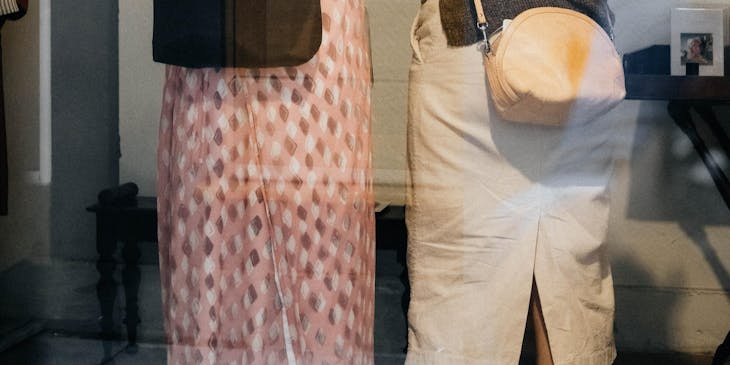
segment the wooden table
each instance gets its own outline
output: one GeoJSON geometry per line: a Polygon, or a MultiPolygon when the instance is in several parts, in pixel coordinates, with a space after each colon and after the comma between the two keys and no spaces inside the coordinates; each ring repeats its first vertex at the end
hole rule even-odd
{"type": "Polygon", "coordinates": [[[122,253],[124,264],[122,272],[122,277],[125,293],[126,310],[124,321],[126,325],[129,345],[136,345],[137,331],[137,326],[140,321],[138,313],[138,293],[141,276],[138,265],[140,254],[137,242],[157,242],[157,222],[156,201],[155,197],[138,197],[133,204],[121,205],[111,205],[95,204],[85,209],[96,214],[96,248],[99,255],[96,266],[100,276],[97,286],[97,296],[100,304],[101,316],[100,324],[103,338],[112,338],[114,329],[113,312],[117,289],[113,276],[116,266],[114,255],[119,241],[123,242],[122,253]]]}
{"type": "MultiPolygon", "coordinates": [[[[627,100],[668,100],[668,112],[676,124],[690,139],[695,149],[710,173],[714,182],[726,205],[730,210],[730,184],[725,174],[710,154],[705,142],[696,130],[695,119],[689,111],[695,110],[702,120],[706,123],[721,146],[726,155],[730,157],[730,139],[722,127],[713,110],[714,106],[730,104],[730,77],[688,76],[672,76],[668,74],[669,46],[654,46],[625,56],[624,60],[627,100]],[[635,69],[648,70],[654,74],[642,74],[632,73],[635,69]],[[655,67],[644,67],[646,63],[659,64],[655,67]]],[[[727,57],[729,53],[726,48],[726,59],[730,61],[727,57]]],[[[726,75],[730,75],[730,70],[726,70],[726,75]]]]}
{"type": "MultiPolygon", "coordinates": [[[[137,338],[137,326],[140,322],[138,311],[138,294],[141,276],[138,265],[140,254],[138,242],[157,242],[157,210],[155,197],[137,197],[132,204],[113,205],[95,204],[85,209],[96,214],[96,248],[99,255],[96,266],[100,276],[97,285],[97,296],[100,304],[101,314],[100,324],[103,338],[114,338],[113,306],[116,300],[116,283],[113,277],[116,266],[114,255],[119,241],[123,242],[122,253],[124,263],[122,277],[125,294],[126,310],[124,322],[127,329],[127,338],[130,346],[135,346],[137,338]]],[[[377,242],[387,243],[376,247],[380,249],[391,249],[398,250],[399,260],[405,260],[405,235],[404,206],[390,206],[376,215],[376,230],[377,242]]]]}

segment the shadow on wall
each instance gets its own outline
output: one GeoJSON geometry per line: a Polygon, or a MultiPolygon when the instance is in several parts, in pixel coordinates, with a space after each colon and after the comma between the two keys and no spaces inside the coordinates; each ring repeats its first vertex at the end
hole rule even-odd
{"type": "MultiPolygon", "coordinates": [[[[666,118],[648,123],[639,123],[636,130],[632,164],[633,175],[630,191],[627,217],[639,220],[662,221],[676,221],[687,227],[695,224],[706,225],[730,225],[730,213],[724,204],[708,173],[689,140],[666,114],[666,118]]],[[[727,158],[721,155],[719,144],[694,112],[693,114],[698,130],[710,149],[718,164],[726,169],[728,164],[727,158]]],[[[648,106],[642,104],[642,114],[667,113],[664,104],[656,103],[650,112],[648,106]]],[[[720,121],[730,119],[730,108],[716,108],[720,121]]]]}
{"type": "MultiPolygon", "coordinates": [[[[616,337],[618,343],[653,351],[675,351],[690,346],[719,345],[730,324],[722,323],[728,312],[724,308],[718,308],[729,299],[730,274],[723,249],[730,243],[726,236],[712,233],[730,227],[730,213],[689,140],[673,122],[666,111],[666,103],[642,103],[639,114],[650,118],[639,118],[634,138],[625,218],[648,223],[635,232],[643,236],[640,242],[623,242],[626,250],[615,255],[612,261],[617,280],[616,295],[617,308],[616,337]],[[633,245],[649,245],[635,250],[644,252],[639,256],[631,254],[633,245]],[[706,322],[703,318],[713,318],[706,322]]],[[[700,132],[711,150],[719,150],[717,142],[694,114],[700,132]]],[[[719,120],[729,120],[730,108],[717,108],[719,120]]]]}
{"type": "MultiPolygon", "coordinates": [[[[614,335],[617,346],[621,352],[664,352],[671,351],[668,344],[672,342],[675,334],[671,324],[677,305],[677,296],[668,291],[646,290],[652,287],[653,281],[651,275],[636,259],[628,255],[613,257],[612,266],[621,270],[621,275],[631,278],[634,282],[645,283],[641,285],[623,285],[615,287],[616,315],[614,335]]],[[[671,274],[673,280],[683,280],[681,270],[674,270],[671,274]]]]}
{"type": "MultiPolygon", "coordinates": [[[[636,130],[635,141],[641,141],[634,144],[632,174],[627,213],[628,218],[649,221],[674,221],[700,251],[723,288],[730,288],[730,274],[721,261],[707,234],[707,226],[730,226],[730,212],[715,187],[704,165],[694,150],[690,141],[668,118],[655,124],[639,124],[636,130]]],[[[721,156],[719,146],[698,116],[694,115],[699,130],[719,164],[727,170],[727,158],[721,156]]],[[[721,120],[730,118],[730,108],[717,110],[721,120]]]]}

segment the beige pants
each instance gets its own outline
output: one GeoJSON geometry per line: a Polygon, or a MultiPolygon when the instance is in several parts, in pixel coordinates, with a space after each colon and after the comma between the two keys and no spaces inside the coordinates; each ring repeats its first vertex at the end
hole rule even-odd
{"type": "Polygon", "coordinates": [[[408,143],[410,177],[407,218],[409,232],[408,263],[411,287],[408,364],[517,364],[520,354],[533,277],[537,284],[554,361],[558,364],[610,364],[616,356],[612,333],[614,310],[612,279],[604,244],[608,220],[608,186],[613,171],[614,155],[624,136],[616,133],[614,121],[603,119],[565,128],[552,128],[506,122],[497,117],[489,104],[481,56],[475,46],[447,48],[440,22],[438,0],[427,0],[421,7],[412,31],[413,60],[410,73],[408,143]]]}

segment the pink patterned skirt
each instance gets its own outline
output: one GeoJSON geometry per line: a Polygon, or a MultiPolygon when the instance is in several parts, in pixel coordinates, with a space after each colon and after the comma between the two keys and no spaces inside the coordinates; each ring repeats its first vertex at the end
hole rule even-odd
{"type": "Polygon", "coordinates": [[[166,336],[169,342],[168,364],[373,364],[374,267],[374,228],[370,126],[370,63],[363,1],[323,0],[323,46],[309,63],[293,68],[250,69],[195,69],[167,66],[158,146],[158,210],[160,265],[166,336]]]}

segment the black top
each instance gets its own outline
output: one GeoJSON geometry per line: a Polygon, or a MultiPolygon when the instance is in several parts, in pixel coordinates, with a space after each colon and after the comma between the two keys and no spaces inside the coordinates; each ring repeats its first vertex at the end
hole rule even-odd
{"type": "Polygon", "coordinates": [[[210,67],[223,65],[225,59],[223,19],[224,19],[224,0],[154,0],[153,53],[153,59],[158,62],[190,67],[210,67]]]}
{"type": "Polygon", "coordinates": [[[153,56],[155,61],[189,67],[276,67],[301,65],[311,59],[320,48],[322,37],[322,24],[321,0],[154,0],[153,56]]]}

